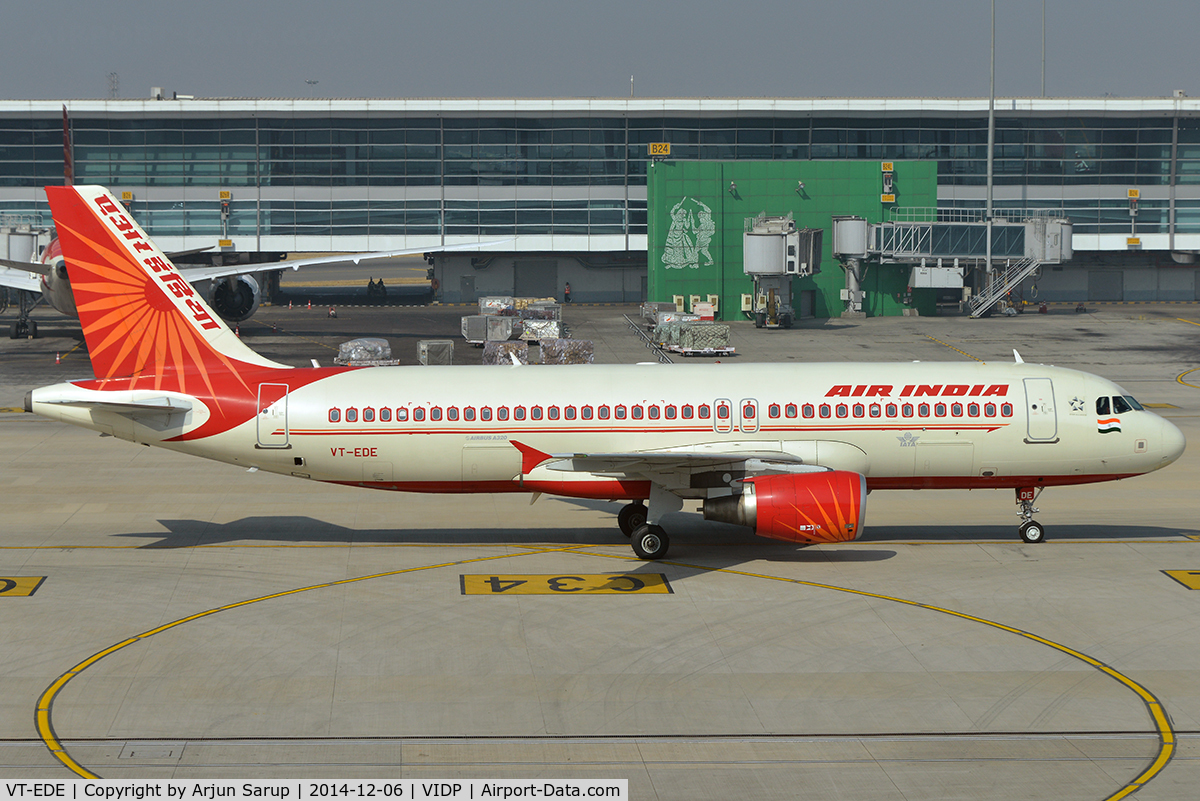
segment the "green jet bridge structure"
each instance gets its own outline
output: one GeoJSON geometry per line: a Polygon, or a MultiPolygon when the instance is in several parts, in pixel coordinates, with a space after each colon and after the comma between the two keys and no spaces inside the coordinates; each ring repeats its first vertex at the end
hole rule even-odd
{"type": "Polygon", "coordinates": [[[964,280],[963,266],[972,265],[983,270],[979,288],[966,299],[970,316],[978,317],[989,311],[996,303],[1043,264],[1057,264],[1072,259],[1072,223],[1052,209],[1004,209],[994,211],[991,226],[991,261],[989,265],[987,247],[989,226],[983,209],[893,208],[890,221],[872,224],[860,217],[833,217],[833,255],[845,266],[847,283],[844,296],[849,314],[861,312],[862,262],[913,265],[908,286],[918,288],[963,288],[964,280]]]}

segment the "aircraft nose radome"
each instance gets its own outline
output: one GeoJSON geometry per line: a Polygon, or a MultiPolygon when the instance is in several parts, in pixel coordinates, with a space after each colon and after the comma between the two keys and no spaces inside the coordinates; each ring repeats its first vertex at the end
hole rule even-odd
{"type": "Polygon", "coordinates": [[[1186,446],[1186,440],[1181,430],[1171,422],[1164,419],[1162,423],[1162,435],[1163,463],[1168,464],[1177,460],[1182,454],[1186,446]]]}

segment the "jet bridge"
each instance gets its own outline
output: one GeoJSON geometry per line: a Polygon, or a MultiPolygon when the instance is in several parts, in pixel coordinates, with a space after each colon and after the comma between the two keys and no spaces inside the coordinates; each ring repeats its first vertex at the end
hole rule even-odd
{"type": "Polygon", "coordinates": [[[972,316],[980,316],[1043,264],[1056,264],[1072,259],[1072,223],[1051,210],[1002,210],[994,212],[991,227],[992,270],[987,272],[988,226],[982,210],[916,208],[894,210],[891,220],[873,225],[858,217],[834,217],[834,256],[842,261],[847,271],[847,313],[861,312],[861,283],[863,264],[868,261],[884,265],[913,265],[908,286],[922,288],[963,288],[966,267],[983,268],[979,289],[967,301],[972,316]]]}

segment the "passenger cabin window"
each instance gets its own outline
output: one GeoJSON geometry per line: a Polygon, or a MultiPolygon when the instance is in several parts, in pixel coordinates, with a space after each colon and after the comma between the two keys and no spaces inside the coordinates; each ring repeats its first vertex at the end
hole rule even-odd
{"type": "Polygon", "coordinates": [[[1014,412],[1013,404],[1009,403],[1003,403],[1001,406],[1001,415],[1004,417],[1012,417],[1014,412]]]}
{"type": "Polygon", "coordinates": [[[930,405],[927,403],[922,403],[918,405],[918,416],[922,417],[926,417],[930,416],[930,405]]]}
{"type": "Polygon", "coordinates": [[[414,422],[423,422],[425,419],[425,410],[422,408],[414,408],[412,412],[412,418],[414,422]]]}
{"type": "Polygon", "coordinates": [[[560,417],[560,412],[559,407],[553,405],[548,407],[547,411],[548,419],[553,420],[558,420],[560,417]]]}
{"type": "Polygon", "coordinates": [[[340,422],[341,414],[340,409],[333,408],[329,410],[328,415],[329,422],[334,423],[340,422]]]}
{"type": "Polygon", "coordinates": [[[472,407],[465,407],[462,412],[464,421],[473,422],[476,418],[476,410],[472,407]]]}
{"type": "Polygon", "coordinates": [[[694,409],[692,405],[688,404],[683,406],[682,405],[681,414],[682,418],[687,419],[692,419],[694,415],[694,409]]]}
{"type": "Polygon", "coordinates": [[[452,421],[457,421],[459,418],[459,412],[458,407],[452,406],[448,408],[446,414],[447,420],[452,421]]]}
{"type": "Polygon", "coordinates": [[[677,418],[677,408],[673,405],[667,405],[664,410],[665,415],[666,419],[670,419],[672,420],[677,418]]]}
{"type": "Polygon", "coordinates": [[[408,410],[405,408],[396,408],[396,420],[399,422],[408,422],[408,410]]]}
{"type": "Polygon", "coordinates": [[[882,414],[882,410],[880,404],[871,404],[869,408],[869,416],[873,418],[879,418],[882,414]]]}
{"type": "Polygon", "coordinates": [[[730,418],[730,409],[725,405],[719,405],[717,409],[717,417],[723,420],[730,418]]]}
{"type": "Polygon", "coordinates": [[[631,415],[633,419],[642,419],[644,415],[643,407],[639,406],[632,406],[631,409],[631,415]]]}
{"type": "Polygon", "coordinates": [[[486,407],[481,407],[479,412],[480,420],[484,422],[490,422],[492,419],[492,408],[484,406],[486,407]]]}
{"type": "Polygon", "coordinates": [[[855,404],[853,407],[853,416],[857,418],[861,418],[865,416],[865,408],[863,404],[855,404]]]}
{"type": "Polygon", "coordinates": [[[362,414],[362,418],[363,422],[374,422],[375,418],[375,411],[372,407],[368,407],[363,409],[362,414]]]}
{"type": "Polygon", "coordinates": [[[522,406],[518,406],[513,409],[513,419],[517,421],[521,421],[525,420],[526,416],[526,409],[522,406]]]}
{"type": "Polygon", "coordinates": [[[993,403],[986,403],[984,406],[984,410],[985,416],[990,417],[995,417],[997,412],[997,406],[993,403]]]}
{"type": "Polygon", "coordinates": [[[601,405],[598,410],[598,418],[602,420],[606,420],[610,418],[610,408],[606,405],[601,405]]]}
{"type": "Polygon", "coordinates": [[[351,407],[346,410],[345,416],[346,422],[351,423],[357,422],[358,418],[358,409],[351,407]]]}
{"type": "Polygon", "coordinates": [[[710,406],[707,404],[702,404],[697,407],[698,413],[698,418],[706,420],[710,418],[711,414],[710,406]]]}
{"type": "Polygon", "coordinates": [[[754,406],[750,404],[745,404],[742,409],[742,417],[747,420],[755,418],[756,414],[756,410],[754,406]]]}
{"type": "Polygon", "coordinates": [[[1096,413],[1099,415],[1110,415],[1110,398],[1106,396],[1097,398],[1096,405],[1096,413]]]}
{"type": "Polygon", "coordinates": [[[650,419],[659,419],[660,415],[660,410],[658,406],[653,405],[648,407],[648,415],[650,419]]]}
{"type": "Polygon", "coordinates": [[[971,403],[967,405],[967,412],[969,416],[974,417],[980,417],[980,407],[978,403],[971,403]]]}
{"type": "Polygon", "coordinates": [[[625,405],[617,405],[614,410],[615,418],[621,420],[625,419],[627,416],[627,411],[625,405]]]}
{"type": "Polygon", "coordinates": [[[913,417],[914,413],[914,407],[911,403],[906,403],[901,406],[901,413],[903,417],[908,418],[913,417]]]}
{"type": "Polygon", "coordinates": [[[509,410],[507,406],[498,407],[496,412],[498,421],[507,421],[509,418],[509,410]]]}
{"type": "Polygon", "coordinates": [[[581,415],[582,419],[587,420],[592,420],[594,416],[594,409],[590,406],[585,406],[581,408],[581,415]]]}
{"type": "MultiPolygon", "coordinates": [[[[815,416],[815,407],[811,404],[804,404],[802,408],[803,418],[810,419],[815,416]]],[[[789,407],[794,410],[794,405],[789,407]]],[[[794,416],[793,414],[788,416],[794,416]]]]}
{"type": "Polygon", "coordinates": [[[898,409],[897,405],[893,403],[886,404],[886,416],[890,418],[896,418],[898,415],[898,409]]]}
{"type": "Polygon", "coordinates": [[[831,417],[831,409],[830,405],[826,404],[822,404],[819,408],[820,417],[826,419],[831,417]]]}
{"type": "MultiPolygon", "coordinates": [[[[785,406],[785,415],[789,418],[797,418],[797,408],[796,404],[790,403],[785,406]]],[[[807,404],[804,406],[805,412],[805,417],[813,417],[812,408],[813,410],[812,404],[807,404]]]]}
{"type": "Polygon", "coordinates": [[[532,406],[530,412],[530,420],[541,420],[543,417],[543,411],[542,407],[538,406],[532,406]]]}
{"type": "Polygon", "coordinates": [[[936,403],[934,409],[935,415],[938,417],[945,417],[947,412],[947,405],[944,403],[936,403]]]}
{"type": "Polygon", "coordinates": [[[390,408],[383,408],[379,410],[379,418],[380,422],[386,423],[391,421],[392,411],[390,408]]]}
{"type": "Polygon", "coordinates": [[[441,407],[434,406],[430,410],[429,415],[430,421],[434,422],[438,422],[442,420],[442,411],[441,407]]]}
{"type": "Polygon", "coordinates": [[[776,419],[780,417],[781,413],[781,409],[780,405],[776,404],[770,404],[768,407],[768,416],[772,419],[776,419]]]}
{"type": "Polygon", "coordinates": [[[836,416],[839,418],[847,418],[849,413],[848,406],[844,404],[838,404],[836,407],[836,416]]]}
{"type": "Polygon", "coordinates": [[[573,406],[567,406],[564,410],[564,416],[566,420],[575,420],[577,416],[577,409],[573,406]]]}

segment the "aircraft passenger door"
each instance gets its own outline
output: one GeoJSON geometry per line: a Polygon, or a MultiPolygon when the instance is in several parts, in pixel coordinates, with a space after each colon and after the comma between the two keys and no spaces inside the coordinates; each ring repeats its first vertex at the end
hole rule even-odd
{"type": "Polygon", "coordinates": [[[727,399],[717,399],[714,403],[714,431],[721,433],[727,433],[732,431],[733,423],[733,408],[731,402],[727,399]]]}
{"type": "Polygon", "coordinates": [[[1054,397],[1051,378],[1025,378],[1024,383],[1026,398],[1027,426],[1027,442],[1057,442],[1057,426],[1054,397]]]}
{"type": "Polygon", "coordinates": [[[257,416],[257,448],[290,448],[287,411],[288,384],[260,384],[258,391],[257,416]]]}
{"type": "Polygon", "coordinates": [[[744,399],[739,403],[740,425],[740,430],[744,432],[755,432],[759,429],[758,412],[759,412],[757,400],[753,399],[744,399]]]}

